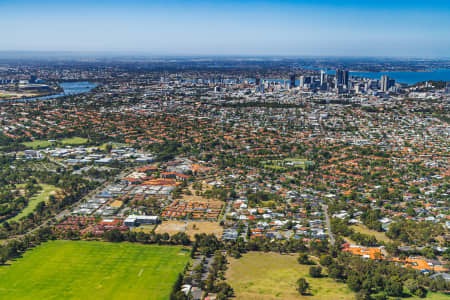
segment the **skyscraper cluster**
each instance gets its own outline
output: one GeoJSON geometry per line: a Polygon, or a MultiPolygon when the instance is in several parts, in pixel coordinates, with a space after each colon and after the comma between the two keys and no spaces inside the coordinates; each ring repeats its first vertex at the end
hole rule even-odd
{"type": "Polygon", "coordinates": [[[349,72],[348,70],[338,69],[336,70],[335,81],[335,88],[339,91],[346,89],[348,89],[349,85],[349,72]]]}
{"type": "MultiPolygon", "coordinates": [[[[389,97],[389,93],[400,93],[405,86],[402,84],[397,84],[393,78],[390,78],[386,75],[382,75],[379,79],[362,77],[357,74],[352,77],[349,70],[338,68],[335,72],[335,77],[325,70],[320,70],[319,74],[309,71],[302,73],[290,73],[288,79],[284,79],[276,80],[277,79],[265,80],[257,75],[255,78],[255,84],[257,91],[262,93],[279,89],[294,89],[301,93],[305,91],[318,93],[322,92],[340,94],[370,94],[375,95],[379,93],[383,97],[389,97]]],[[[450,89],[447,85],[445,92],[448,93],[450,89]]]]}

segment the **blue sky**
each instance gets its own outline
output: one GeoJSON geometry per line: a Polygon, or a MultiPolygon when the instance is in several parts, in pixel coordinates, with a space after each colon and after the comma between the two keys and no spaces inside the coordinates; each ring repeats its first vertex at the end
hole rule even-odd
{"type": "Polygon", "coordinates": [[[51,1],[0,0],[0,50],[47,51],[96,51],[129,52],[162,55],[262,55],[365,56],[450,57],[450,0],[399,1],[377,0],[267,1],[172,1],[103,0],[51,1]]]}

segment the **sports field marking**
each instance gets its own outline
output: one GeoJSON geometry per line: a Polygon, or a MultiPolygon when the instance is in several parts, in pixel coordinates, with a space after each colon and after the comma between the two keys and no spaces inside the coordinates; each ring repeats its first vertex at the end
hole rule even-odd
{"type": "Polygon", "coordinates": [[[9,265],[0,266],[0,300],[7,299],[33,300],[37,299],[56,300],[64,299],[71,300],[96,300],[101,299],[116,300],[130,299],[151,300],[169,300],[172,286],[178,275],[184,268],[190,259],[189,254],[182,257],[176,255],[183,249],[178,246],[168,246],[146,245],[130,243],[108,243],[89,241],[62,241],[58,240],[44,243],[37,247],[31,249],[9,265]],[[151,270],[144,275],[145,268],[151,270]]]}

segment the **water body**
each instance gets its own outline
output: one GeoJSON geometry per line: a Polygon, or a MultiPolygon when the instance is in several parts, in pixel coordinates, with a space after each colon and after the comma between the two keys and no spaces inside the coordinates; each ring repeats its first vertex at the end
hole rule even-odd
{"type": "MultiPolygon", "coordinates": [[[[381,76],[386,75],[390,78],[394,79],[400,83],[405,83],[409,85],[412,85],[417,83],[431,80],[436,81],[450,81],[450,69],[434,69],[429,71],[421,72],[405,72],[401,71],[383,72],[350,72],[350,75],[356,77],[361,77],[373,79],[381,79],[381,76]]],[[[326,72],[331,75],[335,75],[335,70],[326,72]]]]}
{"type": "MultiPolygon", "coordinates": [[[[354,77],[360,77],[372,79],[376,79],[381,80],[381,76],[386,75],[390,78],[394,79],[400,83],[405,83],[411,85],[421,82],[433,80],[434,81],[450,81],[450,69],[433,69],[433,70],[421,72],[405,72],[401,71],[383,72],[350,72],[350,75],[354,77]]],[[[282,84],[290,81],[287,79],[264,79],[265,81],[272,82],[278,82],[282,84]]],[[[327,74],[331,75],[335,75],[335,70],[326,70],[327,74]]],[[[320,70],[319,68],[307,67],[302,67],[306,69],[316,70],[320,70]]],[[[245,79],[251,82],[255,82],[255,79],[245,79]]],[[[295,84],[299,85],[300,81],[297,79],[295,84]]]]}
{"type": "Polygon", "coordinates": [[[20,99],[12,100],[7,100],[3,102],[21,102],[41,100],[55,99],[61,97],[71,95],[75,95],[85,93],[90,91],[94,88],[98,86],[98,84],[84,81],[82,82],[65,82],[58,85],[63,89],[63,92],[57,94],[46,96],[37,97],[20,99]]]}

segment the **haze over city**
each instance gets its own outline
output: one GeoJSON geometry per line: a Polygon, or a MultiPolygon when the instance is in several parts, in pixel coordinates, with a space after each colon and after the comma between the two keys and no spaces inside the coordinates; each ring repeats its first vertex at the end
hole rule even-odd
{"type": "Polygon", "coordinates": [[[0,1],[2,37],[0,51],[85,51],[161,55],[280,55],[299,56],[303,55],[328,56],[448,57],[450,48],[450,1],[441,0],[419,1],[391,1],[385,0],[371,1],[336,1],[332,0],[314,1],[140,1],[133,0],[129,1],[32,1],[21,0],[17,1],[0,1]]]}
{"type": "Polygon", "coordinates": [[[229,1],[49,0],[0,1],[0,300],[68,299],[149,300],[450,300],[450,1],[380,0],[229,1]]]}

